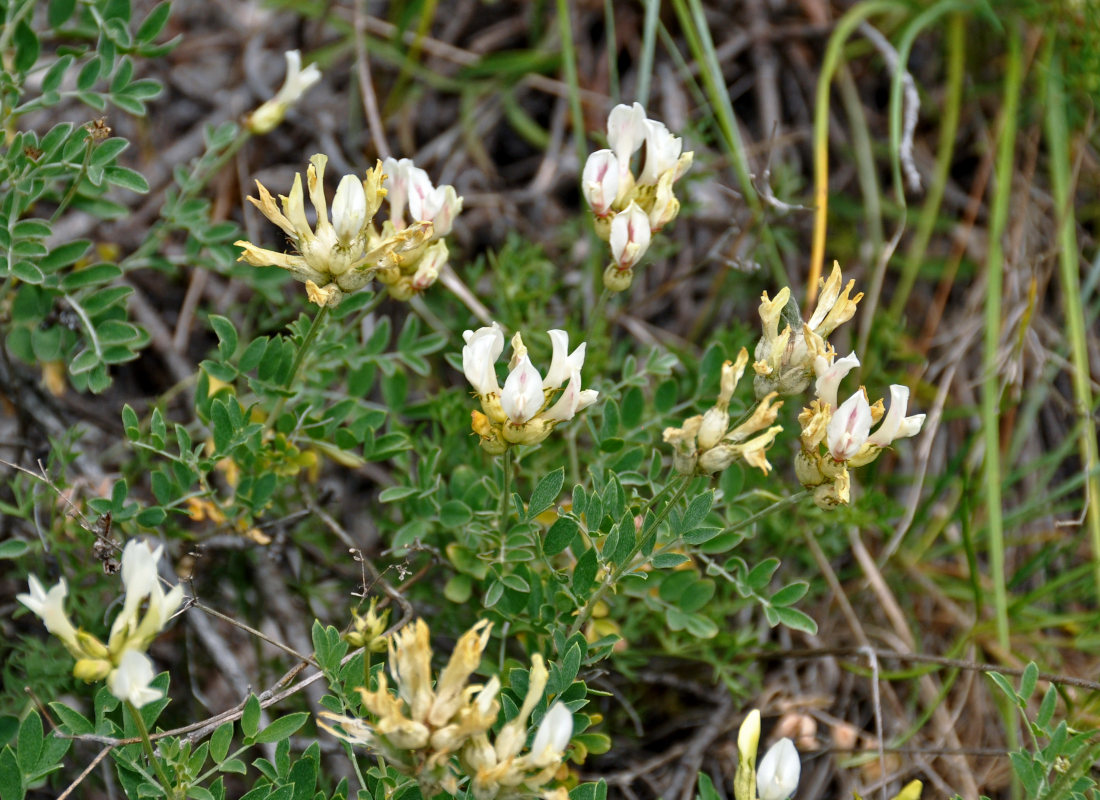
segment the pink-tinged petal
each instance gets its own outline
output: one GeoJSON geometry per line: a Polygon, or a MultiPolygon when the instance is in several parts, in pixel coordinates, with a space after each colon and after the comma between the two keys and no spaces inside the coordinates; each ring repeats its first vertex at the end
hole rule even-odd
{"type": "Polygon", "coordinates": [[[814,367],[817,378],[815,386],[815,392],[818,398],[834,409],[838,406],[837,396],[840,383],[849,372],[860,365],[854,351],[846,357],[834,360],[831,365],[822,355],[815,358],[814,367]]]}
{"type": "Polygon", "coordinates": [[[619,173],[619,163],[612,150],[604,149],[592,153],[587,160],[582,175],[582,192],[590,206],[596,215],[602,217],[608,214],[611,206],[618,194],[620,182],[619,173]]]}
{"type": "Polygon", "coordinates": [[[609,242],[613,257],[620,270],[630,269],[641,259],[650,244],[651,234],[648,216],[636,203],[632,202],[629,206],[614,217],[610,225],[609,242]]]}
{"type": "Polygon", "coordinates": [[[504,350],[504,336],[499,324],[494,322],[491,327],[484,327],[474,331],[465,331],[463,335],[466,343],[462,350],[463,370],[466,377],[477,393],[483,397],[500,391],[495,371],[495,363],[504,350]]]}
{"type": "Polygon", "coordinates": [[[416,167],[410,167],[408,178],[408,199],[409,215],[413,221],[429,221],[425,215],[428,198],[434,190],[432,183],[426,171],[416,167]]]}
{"type": "Polygon", "coordinates": [[[390,219],[396,229],[401,230],[404,226],[404,213],[408,195],[409,172],[413,167],[413,162],[407,158],[397,160],[388,156],[383,162],[383,172],[386,176],[383,182],[383,186],[387,191],[386,199],[389,201],[390,219]]]}
{"type": "Polygon", "coordinates": [[[521,425],[529,421],[541,410],[545,397],[542,387],[542,377],[531,362],[529,356],[524,355],[517,365],[511,372],[505,382],[501,395],[501,408],[512,424],[521,425]]]}
{"type": "Polygon", "coordinates": [[[843,462],[855,455],[867,440],[872,420],[869,404],[862,390],[858,390],[833,413],[827,428],[827,440],[830,453],[835,461],[843,462]]]}

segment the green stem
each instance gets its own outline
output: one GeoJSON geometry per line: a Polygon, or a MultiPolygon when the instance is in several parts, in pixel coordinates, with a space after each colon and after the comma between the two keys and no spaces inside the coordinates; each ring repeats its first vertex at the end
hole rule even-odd
{"type": "Polygon", "coordinates": [[[656,39],[657,26],[659,21],[660,0],[644,0],[645,10],[642,47],[639,58],[638,79],[636,91],[636,100],[644,106],[648,105],[648,100],[652,78],[656,39]]]}
{"type": "MultiPolygon", "coordinates": [[[[578,159],[578,169],[582,169],[586,159],[586,147],[583,112],[580,97],[580,92],[573,37],[570,9],[568,0],[557,0],[557,12],[561,42],[562,65],[569,91],[569,102],[573,125],[573,137],[578,159]]],[[[578,183],[580,177],[578,172],[578,183]]]]}
{"type": "Polygon", "coordinates": [[[128,699],[124,703],[139,733],[147,756],[156,773],[166,797],[174,797],[174,787],[167,775],[163,766],[155,754],[147,728],[137,708],[128,699]]]}
{"type": "Polygon", "coordinates": [[[505,563],[505,547],[504,540],[507,533],[508,523],[508,504],[510,500],[511,488],[511,481],[513,469],[513,447],[508,447],[503,454],[502,471],[502,485],[499,509],[498,525],[501,538],[500,562],[505,563]]]}
{"type": "Polygon", "coordinates": [[[1089,377],[1090,373],[1088,342],[1082,306],[1082,294],[1079,279],[1079,254],[1071,182],[1071,161],[1065,100],[1062,56],[1052,36],[1046,55],[1049,65],[1047,82],[1046,123],[1055,211],[1058,222],[1058,234],[1063,301],[1072,361],[1074,368],[1072,373],[1076,410],[1081,419],[1079,450],[1086,477],[1085,499],[1088,531],[1092,545],[1096,590],[1100,592],[1100,475],[1097,471],[1098,456],[1096,427],[1092,414],[1093,400],[1089,377]]]}
{"type": "Polygon", "coordinates": [[[808,489],[804,490],[780,499],[771,505],[724,530],[723,533],[731,533],[739,531],[765,517],[789,506],[795,505],[804,499],[812,495],[812,491],[808,489]]]}
{"type": "Polygon", "coordinates": [[[600,585],[584,604],[569,632],[567,639],[579,632],[591,616],[596,606],[607,592],[628,569],[634,569],[633,560],[642,549],[650,535],[656,536],[658,526],[665,520],[672,509],[684,495],[692,481],[692,476],[681,476],[679,484],[675,493],[664,506],[647,529],[643,526],[643,534],[636,538],[635,544],[626,558],[619,564],[610,569],[600,585]]]}
{"type": "MultiPolygon", "coordinates": [[[[296,354],[286,386],[289,388],[293,387],[306,355],[317,335],[323,326],[328,316],[329,306],[322,306],[314,318],[296,354]]],[[[267,421],[269,428],[273,427],[285,407],[288,397],[282,396],[278,401],[267,421]]]]}
{"type": "Polygon", "coordinates": [[[95,148],[95,140],[89,132],[85,140],[85,149],[80,169],[67,192],[54,212],[51,217],[50,222],[54,224],[74,198],[79,190],[80,184],[86,175],[92,153],[95,148]]]}
{"type": "Polygon", "coordinates": [[[602,289],[590,314],[584,340],[590,343],[590,350],[594,349],[594,341],[605,329],[606,320],[604,312],[612,293],[607,287],[602,285],[602,273],[600,273],[599,279],[602,289]]]}
{"type": "Polygon", "coordinates": [[[1022,76],[1021,34],[1014,28],[1009,32],[1002,115],[995,170],[995,193],[991,202],[988,254],[986,272],[987,287],[986,292],[981,414],[984,449],[984,477],[989,538],[989,558],[993,584],[996,627],[999,645],[1007,651],[1010,645],[1005,572],[1005,555],[1002,507],[1000,456],[1000,385],[997,363],[998,348],[1002,325],[1002,292],[1004,261],[1003,242],[1012,190],[1018,107],[1022,76]]]}

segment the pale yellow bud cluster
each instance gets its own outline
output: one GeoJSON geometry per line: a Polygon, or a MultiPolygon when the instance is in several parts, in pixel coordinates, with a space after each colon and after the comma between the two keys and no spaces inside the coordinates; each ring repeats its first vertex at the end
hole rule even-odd
{"type": "Polygon", "coordinates": [[[825,340],[838,326],[851,319],[863,294],[850,295],[855,281],[850,281],[842,288],[842,274],[838,263],[834,262],[830,276],[823,284],[815,311],[807,323],[800,320],[790,323],[780,332],[779,327],[783,313],[790,299],[790,288],[785,286],[772,300],[765,291],[759,310],[764,334],[755,348],[753,369],[756,374],[754,386],[758,399],[774,391],[784,396],[802,393],[808,386],[813,376],[814,359],[819,356],[827,356],[831,349],[825,340]]]}
{"type": "Polygon", "coordinates": [[[268,190],[257,180],[258,198],[248,198],[267,218],[282,229],[297,252],[287,253],[265,249],[243,240],[234,243],[244,249],[239,259],[255,266],[276,266],[287,270],[305,284],[310,301],[320,306],[336,305],[347,294],[363,288],[377,273],[396,283],[407,267],[428,260],[430,266],[425,271],[437,270],[446,259],[446,247],[441,241],[429,246],[434,233],[433,222],[417,222],[397,230],[389,223],[380,234],[371,224],[386,195],[382,162],[367,171],[364,179],[350,174],[341,179],[332,203],[330,220],[324,184],[327,155],[312,155],[307,171],[304,192],[301,174],[296,174],[289,196],[280,195],[278,204],[268,190]],[[311,226],[306,215],[305,198],[306,191],[316,214],[316,224],[311,226]]]}
{"type": "Polygon", "coordinates": [[[544,694],[548,675],[541,657],[535,654],[529,677],[527,695],[518,715],[504,725],[491,743],[490,730],[497,721],[501,706],[497,697],[501,683],[495,675],[485,684],[467,684],[480,662],[492,626],[487,620],[477,623],[459,639],[449,661],[433,685],[428,625],[419,619],[390,638],[388,664],[396,693],[391,692],[386,673],[380,673],[376,690],[359,689],[369,720],[321,712],[319,726],[349,743],[366,746],[385,758],[388,766],[417,781],[424,796],[430,797],[442,791],[456,797],[467,784],[477,800],[514,800],[540,794],[559,769],[572,733],[572,715],[561,703],[554,703],[547,711],[535,735],[530,751],[523,753],[531,713],[544,694]]]}
{"type": "Polygon", "coordinates": [[[75,677],[88,682],[106,680],[109,688],[116,697],[140,707],[163,696],[161,691],[150,686],[154,676],[152,664],[145,652],[178,608],[183,598],[183,586],[177,585],[166,593],[159,581],[157,566],[164,546],[151,550],[143,541],[131,540],[123,550],[121,570],[125,593],[122,610],[114,621],[106,645],[91,633],[75,628],[63,608],[68,589],[64,578],[47,592],[35,575],[29,578],[29,593],[18,595],[17,599],[43,620],[48,630],[59,638],[76,661],[73,672],[75,677]]]}
{"type": "Polygon", "coordinates": [[[747,418],[730,428],[729,405],[734,391],[744,372],[748,361],[748,351],[742,347],[736,362],[724,362],[722,369],[719,395],[715,406],[703,414],[686,419],[681,428],[667,427],[663,433],[664,442],[674,445],[673,466],[679,472],[686,475],[713,474],[725,469],[737,459],[768,473],[771,467],[766,457],[766,451],[783,427],[773,425],[783,402],[776,402],[777,393],[773,392],[762,398],[747,418]]]}
{"type": "Polygon", "coordinates": [[[351,630],[344,634],[343,639],[356,648],[364,648],[369,652],[382,652],[386,650],[388,645],[387,638],[383,636],[388,624],[390,613],[389,608],[379,613],[377,610],[378,598],[372,598],[367,613],[363,615],[353,612],[353,621],[351,630]]]}
{"type": "Polygon", "coordinates": [[[673,185],[691,167],[693,152],[682,153],[682,139],[671,134],[663,123],[647,118],[645,109],[637,102],[630,106],[618,105],[610,112],[607,124],[608,149],[596,151],[588,157],[582,175],[582,192],[593,211],[597,233],[611,246],[612,261],[604,272],[604,286],[615,293],[626,290],[632,282],[634,268],[648,249],[652,236],[675,219],[679,212],[680,204],[673,191],[673,185]],[[636,177],[630,166],[632,155],[645,145],[644,160],[636,177]]]}

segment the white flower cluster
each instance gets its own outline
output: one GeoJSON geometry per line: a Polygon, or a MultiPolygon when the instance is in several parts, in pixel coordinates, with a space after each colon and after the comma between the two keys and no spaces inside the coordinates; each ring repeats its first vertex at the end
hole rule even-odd
{"type": "Polygon", "coordinates": [[[839,384],[850,371],[860,365],[854,352],[838,360],[834,353],[816,357],[814,362],[816,398],[800,414],[802,448],[795,461],[796,474],[804,487],[814,489],[814,500],[818,506],[826,509],[848,503],[850,498],[850,478],[847,467],[858,467],[874,461],[883,449],[899,439],[916,435],[922,427],[925,415],[905,416],[910,392],[905,385],[890,386],[890,409],[885,415],[882,398],[871,405],[862,386],[845,401],[838,404],[839,384]],[[872,434],[870,426],[880,423],[872,434]]]}
{"type": "Polygon", "coordinates": [[[306,213],[301,175],[297,173],[289,196],[279,196],[280,205],[263,185],[257,181],[259,199],[248,198],[267,218],[282,229],[298,252],[286,253],[265,249],[243,240],[234,243],[244,249],[239,259],[255,266],[277,266],[288,270],[305,285],[310,300],[320,306],[335,305],[348,293],[357,291],[377,276],[397,299],[406,299],[434,283],[449,254],[442,237],[449,233],[463,202],[452,186],[433,188],[424,171],[412,166],[410,160],[379,162],[362,179],[352,174],[342,176],[333,199],[330,222],[324,184],[327,155],[312,155],[306,175],[306,187],[316,214],[316,225],[310,226],[306,213]],[[391,219],[377,232],[372,222],[389,190],[391,219]],[[406,201],[414,221],[406,226],[404,219],[406,201]]]}
{"type": "Polygon", "coordinates": [[[618,105],[610,112],[607,124],[607,138],[610,148],[593,152],[587,160],[582,175],[582,191],[596,218],[597,231],[610,245],[613,258],[604,275],[605,287],[618,293],[629,287],[633,277],[633,269],[648,249],[652,235],[671,222],[679,212],[680,204],[673,192],[673,184],[691,167],[693,152],[682,153],[682,139],[671,134],[663,123],[647,118],[645,109],[636,101],[632,106],[618,105]],[[639,173],[636,178],[630,167],[632,155],[644,146],[646,153],[639,173]]]}
{"type": "Polygon", "coordinates": [[[463,371],[481,402],[483,412],[472,411],[472,428],[479,435],[483,449],[493,454],[503,453],[510,445],[539,443],[548,437],[555,425],[568,420],[596,401],[599,392],[581,389],[581,369],[585,356],[586,343],[581,343],[572,353],[568,353],[568,334],[560,329],[547,331],[552,343],[552,361],[545,377],[533,366],[519,332],[511,340],[513,352],[503,389],[499,386],[495,364],[505,348],[502,328],[495,321],[491,326],[464,332],[465,345],[462,351],[463,371]]]}
{"type": "Polygon", "coordinates": [[[110,691],[118,698],[139,707],[162,697],[163,693],[150,685],[154,677],[153,666],[145,651],[178,608],[183,598],[183,588],[178,584],[166,593],[158,578],[157,565],[163,553],[163,545],[151,550],[143,541],[131,540],[124,549],[120,566],[125,595],[122,610],[114,620],[106,646],[94,635],[74,627],[63,607],[68,588],[64,579],[47,591],[35,575],[29,578],[29,594],[19,594],[17,599],[43,620],[48,631],[58,637],[76,660],[73,675],[85,681],[106,680],[110,691]]]}
{"type": "Polygon", "coordinates": [[[542,793],[543,797],[564,800],[564,789],[544,790],[561,765],[573,731],[573,715],[560,701],[550,705],[537,729],[530,749],[522,754],[528,734],[528,719],[544,693],[549,675],[540,655],[533,656],[526,696],[518,714],[503,725],[491,743],[489,736],[500,712],[500,680],[494,675],[486,684],[467,684],[479,664],[492,627],[488,620],[477,623],[459,639],[449,661],[433,684],[429,627],[419,619],[390,638],[388,665],[397,695],[391,693],[386,673],[380,673],[376,690],[358,689],[370,720],[321,712],[319,726],[351,744],[366,746],[383,756],[391,767],[417,781],[425,798],[443,791],[455,797],[467,783],[477,800],[513,800],[542,793]]]}

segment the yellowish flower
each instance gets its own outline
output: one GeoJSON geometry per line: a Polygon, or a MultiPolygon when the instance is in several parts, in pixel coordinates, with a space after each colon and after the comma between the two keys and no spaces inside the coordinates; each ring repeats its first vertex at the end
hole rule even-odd
{"type": "Polygon", "coordinates": [[[264,249],[244,240],[234,243],[244,249],[239,259],[255,266],[276,266],[286,269],[306,285],[309,300],[319,305],[335,305],[347,294],[363,288],[379,270],[397,269],[432,237],[433,225],[429,222],[419,222],[384,236],[376,234],[371,223],[385,195],[381,162],[367,172],[364,180],[349,174],[342,177],[333,200],[331,221],[323,183],[327,155],[317,154],[311,157],[306,176],[306,190],[316,213],[316,224],[312,227],[307,219],[302,177],[297,173],[289,195],[279,197],[278,205],[268,190],[257,181],[258,198],[248,198],[268,219],[280,227],[298,252],[287,253],[264,249]]]}

